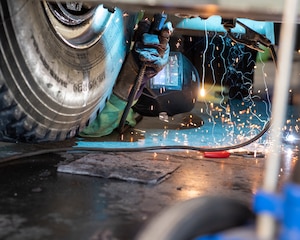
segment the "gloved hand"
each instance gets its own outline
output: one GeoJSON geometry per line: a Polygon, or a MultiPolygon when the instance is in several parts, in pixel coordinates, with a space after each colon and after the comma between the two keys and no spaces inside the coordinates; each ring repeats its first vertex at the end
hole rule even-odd
{"type": "Polygon", "coordinates": [[[113,91],[116,96],[125,101],[127,101],[130,91],[137,77],[142,66],[146,63],[146,68],[144,78],[138,93],[135,100],[137,100],[141,93],[146,83],[160,71],[161,71],[166,64],[167,64],[170,50],[169,44],[168,43],[173,30],[172,24],[169,22],[165,23],[160,31],[156,33],[149,33],[151,30],[151,22],[147,19],[139,22],[138,27],[135,36],[135,43],[131,52],[129,53],[120,73],[113,91]]]}
{"type": "MultiPolygon", "coordinates": [[[[151,33],[151,22],[148,20],[143,20],[139,22],[135,35],[135,43],[132,49],[128,55],[117,78],[113,91],[113,93],[103,109],[93,122],[82,131],[79,135],[83,137],[101,137],[109,134],[118,126],[124,110],[127,104],[128,97],[138,75],[141,67],[146,63],[146,67],[144,77],[138,93],[135,100],[137,100],[148,80],[156,75],[167,64],[170,50],[169,44],[168,44],[170,36],[173,30],[172,25],[170,22],[164,24],[160,32],[151,33]]],[[[130,126],[134,126],[136,124],[132,110],[131,108],[126,120],[130,126]]]]}
{"type": "MultiPolygon", "coordinates": [[[[173,31],[172,24],[168,21],[162,28],[162,29],[158,34],[148,33],[143,33],[138,39],[134,47],[133,52],[136,61],[140,66],[142,62],[147,65],[145,75],[150,78],[154,76],[163,69],[163,67],[167,64],[169,55],[170,49],[168,42],[169,42],[170,36],[173,31]]],[[[143,29],[151,28],[149,20],[141,21],[139,25],[147,25],[143,29]]]]}

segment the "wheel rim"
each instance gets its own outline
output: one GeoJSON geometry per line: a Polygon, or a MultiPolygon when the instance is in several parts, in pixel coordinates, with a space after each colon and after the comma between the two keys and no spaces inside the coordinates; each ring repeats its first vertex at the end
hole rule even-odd
{"type": "Polygon", "coordinates": [[[51,26],[51,28],[60,39],[68,45],[73,48],[80,49],[84,49],[89,48],[93,45],[100,39],[102,31],[112,14],[112,12],[101,5],[91,5],[79,2],[69,2],[65,3],[59,2],[53,2],[43,1],[43,5],[47,17],[51,26]]]}

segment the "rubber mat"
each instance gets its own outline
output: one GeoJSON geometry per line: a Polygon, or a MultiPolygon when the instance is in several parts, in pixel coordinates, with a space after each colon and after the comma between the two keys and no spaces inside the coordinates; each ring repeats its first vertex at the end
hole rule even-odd
{"type": "Polygon", "coordinates": [[[62,164],[58,166],[57,171],[61,173],[65,173],[100,177],[105,178],[110,178],[128,181],[130,181],[148,184],[156,184],[160,183],[169,177],[174,171],[180,167],[179,163],[171,162],[167,160],[153,159],[153,155],[137,154],[133,155],[121,154],[112,154],[102,153],[100,154],[89,154],[79,159],[66,164],[62,164]]]}

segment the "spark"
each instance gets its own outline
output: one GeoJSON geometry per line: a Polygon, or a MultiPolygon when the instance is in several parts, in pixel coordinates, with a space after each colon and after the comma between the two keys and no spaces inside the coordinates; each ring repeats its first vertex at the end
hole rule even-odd
{"type": "Polygon", "coordinates": [[[204,85],[200,90],[200,94],[199,92],[200,96],[201,97],[205,97],[206,93],[205,88],[204,90],[204,85]]]}

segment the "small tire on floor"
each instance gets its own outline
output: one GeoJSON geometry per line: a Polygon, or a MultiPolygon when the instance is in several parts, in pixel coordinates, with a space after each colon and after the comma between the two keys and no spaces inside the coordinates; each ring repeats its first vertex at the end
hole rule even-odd
{"type": "Polygon", "coordinates": [[[135,240],[151,240],[155,239],[164,240],[191,240],[198,236],[206,235],[242,225],[253,219],[253,213],[246,205],[233,199],[212,197],[199,197],[176,204],[164,210],[152,219],[138,234],[135,240]]]}

